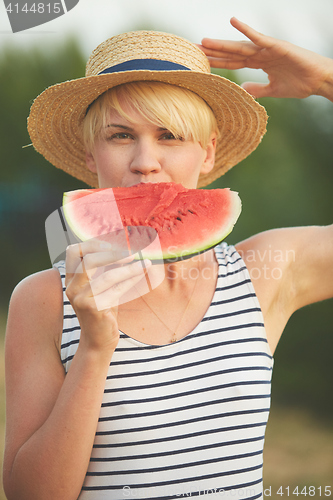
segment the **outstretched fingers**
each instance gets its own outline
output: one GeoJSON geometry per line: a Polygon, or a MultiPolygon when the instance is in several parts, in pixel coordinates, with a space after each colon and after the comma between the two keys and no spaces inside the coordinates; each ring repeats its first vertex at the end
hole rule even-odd
{"type": "Polygon", "coordinates": [[[260,33],[244,23],[235,18],[231,18],[231,23],[238,31],[246,36],[248,40],[239,41],[225,40],[221,40],[209,38],[203,38],[202,43],[199,47],[205,53],[209,60],[211,67],[229,69],[234,70],[246,67],[257,69],[262,67],[267,49],[273,49],[276,43],[275,39],[260,33]]]}
{"type": "Polygon", "coordinates": [[[211,68],[221,69],[234,70],[241,69],[247,67],[252,67],[248,61],[250,61],[246,58],[244,58],[237,60],[236,60],[225,58],[208,57],[208,58],[211,68]]]}
{"type": "Polygon", "coordinates": [[[253,44],[259,48],[267,48],[271,47],[274,43],[274,39],[259,32],[254,29],[246,24],[240,21],[236,17],[232,17],[230,21],[231,25],[248,38],[253,44]]]}
{"type": "Polygon", "coordinates": [[[260,49],[251,42],[245,41],[219,40],[206,37],[202,39],[202,44],[199,46],[208,57],[213,57],[226,59],[239,60],[249,57],[255,54],[260,49]]]}
{"type": "Polygon", "coordinates": [[[332,60],[324,57],[285,41],[261,34],[246,24],[233,17],[230,22],[238,31],[247,37],[246,41],[217,40],[208,38],[204,38],[200,47],[208,57],[211,67],[235,70],[243,68],[261,69],[267,74],[269,82],[267,84],[248,82],[241,86],[255,97],[298,98],[304,98],[314,94],[322,95],[332,100],[331,89],[332,60]]]}

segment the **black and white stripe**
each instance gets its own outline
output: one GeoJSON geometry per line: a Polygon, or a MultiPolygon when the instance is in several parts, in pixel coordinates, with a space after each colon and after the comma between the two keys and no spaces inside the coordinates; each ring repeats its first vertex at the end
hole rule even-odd
{"type": "MultiPolygon", "coordinates": [[[[213,301],[201,323],[186,337],[175,343],[162,346],[146,345],[121,333],[119,344],[111,360],[92,454],[80,500],[118,500],[129,498],[159,500],[194,497],[253,500],[262,498],[262,456],[265,430],[270,406],[270,389],[273,361],[267,342],[261,310],[245,265],[234,247],[223,244],[215,249],[219,265],[219,276],[213,301]]],[[[64,327],[62,341],[62,360],[67,373],[78,345],[81,328],[64,292],[64,327]]],[[[55,264],[64,279],[64,262],[55,264]]]]}

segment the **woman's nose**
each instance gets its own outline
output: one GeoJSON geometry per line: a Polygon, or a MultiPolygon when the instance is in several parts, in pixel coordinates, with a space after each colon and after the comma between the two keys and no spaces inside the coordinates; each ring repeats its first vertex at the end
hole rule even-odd
{"type": "Polygon", "coordinates": [[[140,173],[144,175],[148,175],[150,173],[155,173],[160,172],[161,166],[157,151],[153,144],[149,141],[142,140],[138,142],[133,152],[133,158],[131,162],[130,168],[133,173],[140,173]]]}

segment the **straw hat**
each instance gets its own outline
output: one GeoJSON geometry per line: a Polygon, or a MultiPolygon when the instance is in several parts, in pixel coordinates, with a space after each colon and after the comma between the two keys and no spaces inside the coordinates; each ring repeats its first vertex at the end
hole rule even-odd
{"type": "Polygon", "coordinates": [[[85,151],[81,134],[81,126],[88,107],[97,97],[110,88],[124,83],[138,81],[155,81],[164,82],[189,89],[203,98],[212,109],[216,117],[221,136],[217,147],[215,167],[210,173],[200,176],[198,187],[204,186],[212,182],[250,154],[259,144],[266,130],[267,115],[264,108],[260,105],[241,87],[225,78],[211,74],[208,59],[198,47],[187,40],[171,34],[149,31],[135,31],[112,37],[101,44],[94,50],[88,61],[86,68],[86,77],[61,83],[50,87],[34,100],[28,120],[28,129],[34,148],[54,165],[93,187],[98,187],[97,175],[89,171],[85,162],[85,151]]]}

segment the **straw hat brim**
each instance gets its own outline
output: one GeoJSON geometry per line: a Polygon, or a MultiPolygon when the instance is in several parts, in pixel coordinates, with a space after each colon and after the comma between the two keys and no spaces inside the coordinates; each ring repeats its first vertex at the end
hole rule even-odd
{"type": "Polygon", "coordinates": [[[258,146],[266,130],[267,116],[265,109],[258,103],[243,89],[232,81],[217,75],[186,70],[164,71],[134,70],[85,77],[57,84],[47,89],[34,100],[28,120],[28,129],[34,148],[55,166],[93,187],[98,187],[97,175],[88,170],[85,160],[85,150],[82,138],[81,127],[88,107],[96,98],[107,90],[121,84],[138,81],[157,81],[172,84],[193,91],[206,101],[215,114],[220,134],[214,169],[209,173],[199,176],[198,188],[208,185],[245,158],[258,146]]]}

